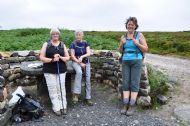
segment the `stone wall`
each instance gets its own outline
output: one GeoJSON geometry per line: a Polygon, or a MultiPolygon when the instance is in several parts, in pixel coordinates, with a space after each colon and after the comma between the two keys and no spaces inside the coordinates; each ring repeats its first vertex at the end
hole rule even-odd
{"type": "MultiPolygon", "coordinates": [[[[22,72],[21,71],[21,63],[27,61],[34,61],[39,60],[38,54],[38,50],[37,52],[31,51],[20,51],[18,52],[14,52],[0,60],[0,102],[4,102],[7,98],[6,98],[5,94],[7,88],[9,89],[16,86],[23,86],[36,85],[38,81],[36,76],[30,76],[26,75],[22,72]]],[[[92,65],[91,63],[92,72],[91,74],[92,80],[99,82],[99,84],[105,84],[110,86],[115,89],[118,93],[119,98],[121,98],[122,74],[121,76],[121,65],[118,60],[120,56],[121,55],[117,52],[103,51],[95,51],[94,49],[93,53],[94,54],[90,57],[92,65]]],[[[139,97],[137,102],[139,105],[148,106],[151,104],[151,100],[149,96],[150,88],[147,75],[147,69],[145,64],[143,64],[142,72],[141,77],[140,88],[139,97]]],[[[8,94],[10,93],[12,92],[8,92],[8,94]]]]}
{"type": "Polygon", "coordinates": [[[26,54],[26,52],[24,52],[16,53],[16,52],[11,54],[10,57],[6,57],[6,58],[0,60],[0,68],[2,69],[2,73],[1,77],[4,77],[5,81],[5,83],[4,84],[0,84],[3,85],[4,87],[9,86],[27,86],[36,84],[36,77],[34,76],[28,76],[24,75],[21,71],[21,63],[27,61],[35,61],[39,59],[38,57],[38,53],[33,52],[35,51],[31,51],[26,54]]]}
{"type": "MultiPolygon", "coordinates": [[[[118,58],[119,60],[120,55],[118,52],[102,51],[94,51],[92,57],[91,56],[92,70],[92,77],[100,83],[106,84],[114,88],[118,92],[118,96],[121,100],[122,94],[122,84],[121,63],[120,65],[118,58]]],[[[137,100],[137,104],[143,106],[150,106],[151,104],[151,97],[149,96],[150,90],[149,82],[148,79],[147,68],[143,61],[141,76],[140,87],[139,96],[137,100]]]]}

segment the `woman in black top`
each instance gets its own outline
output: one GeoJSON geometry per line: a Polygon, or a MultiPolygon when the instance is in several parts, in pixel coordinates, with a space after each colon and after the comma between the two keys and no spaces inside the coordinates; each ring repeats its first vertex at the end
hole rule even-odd
{"type": "Polygon", "coordinates": [[[50,98],[52,103],[52,108],[56,115],[62,115],[60,114],[66,115],[67,107],[66,93],[65,86],[65,78],[67,69],[66,65],[66,61],[69,60],[70,57],[69,56],[68,51],[64,43],[59,40],[60,33],[59,29],[55,28],[52,28],[50,32],[51,38],[51,40],[47,42],[44,43],[40,51],[40,60],[44,63],[43,66],[43,70],[47,85],[49,93],[50,98]]]}

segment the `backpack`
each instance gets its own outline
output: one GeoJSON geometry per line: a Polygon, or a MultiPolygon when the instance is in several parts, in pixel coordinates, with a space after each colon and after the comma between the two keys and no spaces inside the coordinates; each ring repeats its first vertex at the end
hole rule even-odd
{"type": "Polygon", "coordinates": [[[44,112],[44,108],[41,106],[39,102],[35,100],[28,94],[27,94],[24,96],[23,96],[19,94],[17,94],[20,98],[18,102],[16,104],[12,111],[12,121],[15,122],[22,122],[32,120],[38,119],[43,116],[44,112]]]}
{"type": "MultiPolygon", "coordinates": [[[[141,54],[143,58],[143,61],[145,56],[144,54],[140,49],[138,46],[136,46],[138,50],[141,54]]],[[[135,30],[134,37],[136,39],[138,34],[140,34],[140,32],[136,31],[135,30]]],[[[122,54],[120,58],[119,57],[119,62],[122,63],[123,51],[122,54]]],[[[127,32],[125,35],[125,39],[127,34],[127,32]]],[[[123,49],[124,51],[124,47],[123,45],[123,49]]]]}

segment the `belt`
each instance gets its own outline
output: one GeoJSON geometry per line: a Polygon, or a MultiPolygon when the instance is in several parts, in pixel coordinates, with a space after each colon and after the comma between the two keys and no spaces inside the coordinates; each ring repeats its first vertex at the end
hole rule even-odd
{"type": "Polygon", "coordinates": [[[139,53],[141,52],[136,51],[126,51],[126,53],[136,53],[134,54],[139,53]]]}

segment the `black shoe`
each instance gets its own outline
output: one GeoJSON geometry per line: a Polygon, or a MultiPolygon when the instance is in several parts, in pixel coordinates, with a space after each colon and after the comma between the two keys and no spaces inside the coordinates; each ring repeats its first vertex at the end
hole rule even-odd
{"type": "Polygon", "coordinates": [[[78,95],[77,94],[73,94],[72,100],[73,104],[77,104],[79,102],[78,95]]]}
{"type": "Polygon", "coordinates": [[[88,106],[93,106],[93,101],[92,103],[91,99],[86,99],[85,102],[88,106]]]}
{"type": "Polygon", "coordinates": [[[61,111],[57,111],[55,112],[54,112],[56,116],[61,116],[61,111]]]}
{"type": "Polygon", "coordinates": [[[126,115],[127,109],[127,105],[123,105],[123,107],[122,107],[120,112],[121,114],[122,115],[126,115]]]}
{"type": "Polygon", "coordinates": [[[61,109],[61,114],[63,115],[67,115],[67,109],[61,109]]]}
{"type": "Polygon", "coordinates": [[[127,111],[126,114],[127,116],[131,116],[134,115],[134,114],[136,110],[136,108],[134,104],[133,106],[129,106],[127,111]]]}

